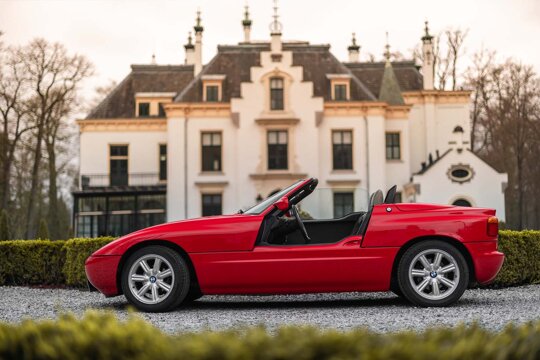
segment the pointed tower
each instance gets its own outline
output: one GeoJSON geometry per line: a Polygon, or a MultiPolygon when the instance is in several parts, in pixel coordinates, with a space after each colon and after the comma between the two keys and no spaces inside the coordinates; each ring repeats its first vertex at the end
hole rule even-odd
{"type": "Polygon", "coordinates": [[[248,44],[251,40],[250,36],[252,21],[249,16],[249,10],[248,5],[245,6],[244,19],[242,20],[242,24],[244,32],[244,42],[248,44]]]}
{"type": "Polygon", "coordinates": [[[361,46],[357,45],[355,33],[353,31],[352,36],[352,42],[350,46],[348,48],[349,62],[359,62],[359,57],[360,47],[361,46]]]}
{"type": "Polygon", "coordinates": [[[425,21],[425,35],[421,38],[423,43],[422,48],[423,59],[422,66],[423,82],[423,86],[424,90],[434,90],[434,59],[433,36],[429,34],[428,21],[425,21]]]}
{"type": "Polygon", "coordinates": [[[184,45],[185,51],[185,64],[188,65],[194,65],[195,63],[195,50],[194,52],[195,47],[192,42],[192,35],[190,31],[188,34],[188,40],[187,44],[184,45]]]}
{"type": "Polygon", "coordinates": [[[390,59],[390,46],[388,42],[388,32],[387,35],[387,41],[385,55],[386,60],[385,67],[381,84],[379,95],[379,100],[387,103],[390,105],[404,105],[404,101],[401,92],[398,81],[392,66],[390,59]]]}
{"type": "Polygon", "coordinates": [[[195,34],[194,57],[194,75],[197,76],[202,69],[202,34],[204,29],[201,23],[201,18],[200,14],[201,14],[200,10],[197,10],[196,24],[194,27],[195,34]]]}
{"type": "Polygon", "coordinates": [[[281,35],[282,35],[281,30],[282,32],[282,25],[279,21],[278,8],[277,4],[277,0],[274,0],[274,8],[273,6],[274,12],[273,19],[274,19],[270,25],[271,35],[271,49],[272,53],[280,53],[282,48],[281,35]]]}

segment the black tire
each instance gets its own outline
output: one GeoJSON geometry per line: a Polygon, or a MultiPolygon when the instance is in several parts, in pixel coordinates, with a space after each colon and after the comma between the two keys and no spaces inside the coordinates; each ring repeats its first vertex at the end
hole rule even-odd
{"type": "Polygon", "coordinates": [[[182,304],[187,303],[195,301],[199,299],[203,296],[202,292],[197,288],[192,288],[188,293],[182,304]]]}
{"type": "Polygon", "coordinates": [[[398,285],[404,297],[412,303],[418,306],[427,307],[442,307],[451,305],[459,300],[467,288],[469,281],[469,269],[466,260],[460,251],[454,246],[446,242],[438,240],[428,240],[416,244],[410,247],[403,255],[398,264],[397,277],[398,285]],[[436,269],[429,269],[426,276],[422,278],[422,275],[410,276],[411,269],[425,269],[423,265],[418,266],[421,262],[419,258],[414,260],[422,254],[426,254],[429,265],[435,263],[434,257],[437,252],[441,254],[446,254],[441,261],[441,265],[436,269]],[[442,272],[443,268],[453,263],[458,270],[450,271],[444,275],[442,272]],[[454,285],[447,286],[441,281],[441,277],[443,281],[454,285]],[[416,290],[422,287],[423,282],[427,283],[422,290],[416,290]],[[423,290],[431,290],[431,294],[426,294],[423,290]],[[440,290],[438,295],[435,291],[435,287],[440,290]],[[415,288],[413,288],[413,282],[417,282],[415,288]],[[411,265],[412,261],[416,264],[411,265]]]}
{"type": "Polygon", "coordinates": [[[122,269],[121,282],[121,286],[124,294],[128,301],[138,309],[145,312],[166,312],[174,309],[180,305],[186,297],[190,288],[190,277],[189,268],[185,260],[175,251],[166,247],[162,246],[151,245],[140,249],[129,256],[122,269]],[[164,259],[171,265],[171,269],[174,275],[174,279],[170,284],[170,290],[167,296],[159,302],[151,304],[140,301],[132,292],[128,277],[130,270],[138,260],[145,256],[155,255],[164,259]]]}

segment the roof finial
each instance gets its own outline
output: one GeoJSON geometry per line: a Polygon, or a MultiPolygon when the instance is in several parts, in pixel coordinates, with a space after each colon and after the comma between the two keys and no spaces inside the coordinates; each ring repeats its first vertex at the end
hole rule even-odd
{"type": "Polygon", "coordinates": [[[271,34],[281,34],[282,26],[282,25],[279,21],[278,9],[277,0],[274,0],[274,7],[273,5],[274,12],[273,19],[274,19],[270,25],[271,34]]]}
{"type": "Polygon", "coordinates": [[[386,48],[384,55],[386,59],[386,63],[389,64],[390,64],[390,58],[391,54],[390,53],[389,36],[388,32],[386,32],[386,41],[385,50],[386,48]]]}
{"type": "Polygon", "coordinates": [[[245,26],[251,26],[252,22],[252,21],[249,16],[249,8],[246,2],[244,14],[244,18],[242,22],[242,25],[245,26]]]}
{"type": "Polygon", "coordinates": [[[194,48],[194,44],[192,42],[192,35],[191,31],[189,32],[188,33],[188,40],[187,44],[184,45],[184,46],[186,50],[188,49],[192,49],[194,48]]]}
{"type": "Polygon", "coordinates": [[[433,39],[433,37],[434,36],[430,35],[429,30],[428,22],[426,19],[425,23],[425,27],[424,32],[425,30],[425,34],[422,38],[423,41],[429,41],[433,39]]]}
{"type": "Polygon", "coordinates": [[[360,48],[360,47],[357,43],[356,37],[356,33],[354,31],[352,34],[352,42],[350,46],[348,48],[349,52],[351,50],[359,50],[360,48]]]}
{"type": "Polygon", "coordinates": [[[203,27],[201,24],[201,12],[199,7],[197,10],[196,24],[194,27],[194,29],[196,33],[201,32],[205,29],[203,27]]]}
{"type": "Polygon", "coordinates": [[[152,55],[152,57],[151,64],[154,65],[156,65],[156,56],[154,52],[152,55]]]}

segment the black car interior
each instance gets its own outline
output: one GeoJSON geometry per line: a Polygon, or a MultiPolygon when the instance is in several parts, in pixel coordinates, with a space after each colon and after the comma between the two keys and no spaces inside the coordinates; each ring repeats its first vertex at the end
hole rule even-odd
{"type": "Polygon", "coordinates": [[[382,203],[389,204],[394,203],[397,186],[393,186],[387,193],[385,198],[381,190],[378,190],[371,195],[367,212],[353,212],[341,218],[336,219],[310,220],[301,219],[298,211],[297,204],[303,199],[313,192],[318,183],[317,179],[311,179],[311,181],[296,193],[291,195],[289,199],[291,205],[289,212],[282,212],[276,208],[266,216],[259,232],[258,243],[262,245],[294,245],[323,244],[334,243],[352,235],[364,235],[371,217],[374,206],[382,203]]]}

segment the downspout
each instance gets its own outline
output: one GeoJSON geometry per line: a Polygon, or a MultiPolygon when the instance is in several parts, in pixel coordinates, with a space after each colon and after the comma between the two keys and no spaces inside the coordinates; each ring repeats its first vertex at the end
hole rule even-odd
{"type": "Polygon", "coordinates": [[[184,215],[186,220],[188,217],[188,157],[187,153],[188,149],[188,143],[187,145],[188,137],[187,133],[188,127],[188,122],[189,118],[188,116],[189,110],[185,108],[184,115],[184,215]]]}
{"type": "Polygon", "coordinates": [[[363,118],[364,118],[365,126],[366,132],[365,130],[366,136],[366,150],[365,148],[366,154],[366,183],[368,194],[367,193],[368,198],[367,198],[369,202],[370,192],[370,177],[369,156],[369,134],[368,121],[367,116],[364,115],[363,118]]]}

